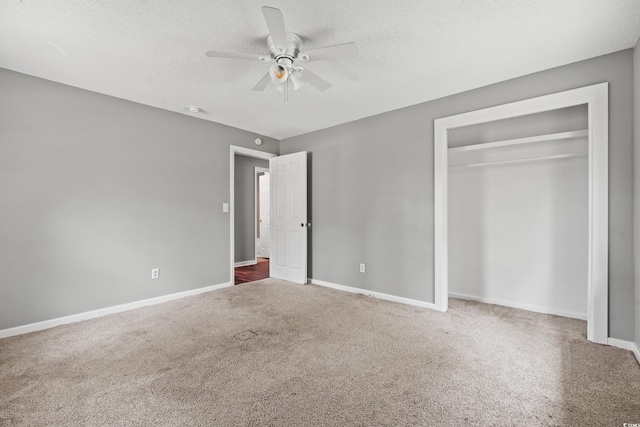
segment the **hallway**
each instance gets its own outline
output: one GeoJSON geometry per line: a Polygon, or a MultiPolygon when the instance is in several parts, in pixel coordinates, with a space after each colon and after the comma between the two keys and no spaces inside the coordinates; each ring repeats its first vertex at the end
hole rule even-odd
{"type": "Polygon", "coordinates": [[[251,282],[267,278],[269,277],[269,259],[265,258],[257,257],[257,264],[249,266],[235,268],[234,272],[235,280],[234,284],[236,285],[244,283],[251,282]]]}

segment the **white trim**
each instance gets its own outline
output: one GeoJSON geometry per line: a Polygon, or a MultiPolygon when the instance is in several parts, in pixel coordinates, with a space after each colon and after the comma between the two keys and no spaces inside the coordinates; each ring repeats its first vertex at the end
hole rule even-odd
{"type": "Polygon", "coordinates": [[[316,285],[330,288],[342,291],[353,293],[361,294],[380,299],[409,305],[433,309],[436,309],[435,305],[432,303],[401,297],[391,295],[373,291],[352,287],[336,284],[315,279],[309,278],[306,282],[316,285]]]}
{"type": "MultiPolygon", "coordinates": [[[[270,173],[270,168],[254,167],[254,172],[255,206],[256,208],[259,204],[259,198],[260,188],[258,184],[258,175],[261,173],[270,173]]],[[[259,256],[258,252],[257,243],[258,230],[259,214],[257,207],[254,211],[254,254],[256,263],[259,256]]]]}
{"type": "Polygon", "coordinates": [[[507,140],[485,143],[475,144],[457,147],[448,148],[448,154],[471,151],[488,149],[509,146],[542,142],[555,141],[584,137],[588,136],[588,130],[580,130],[578,131],[573,131],[558,133],[541,135],[530,137],[507,140]]]}
{"type": "Polygon", "coordinates": [[[616,347],[633,352],[633,353],[639,364],[640,364],[640,348],[637,343],[629,341],[612,338],[608,338],[607,344],[616,347]]]}
{"type": "Polygon", "coordinates": [[[631,351],[635,351],[634,350],[636,346],[634,342],[609,337],[607,341],[608,345],[627,350],[631,351]]]}
{"type": "Polygon", "coordinates": [[[257,263],[257,258],[256,260],[252,260],[237,262],[233,263],[235,268],[249,266],[258,264],[257,263]]]}
{"type": "Polygon", "coordinates": [[[533,162],[541,160],[549,160],[569,158],[576,157],[585,156],[589,154],[585,152],[583,153],[569,153],[563,154],[549,155],[537,157],[530,157],[519,159],[512,159],[508,160],[494,161],[478,163],[471,163],[451,165],[449,166],[450,168],[465,167],[478,167],[496,165],[501,165],[517,163],[529,162],[533,162]]]}
{"type": "Polygon", "coordinates": [[[544,314],[549,314],[583,320],[587,320],[586,314],[567,311],[550,309],[545,307],[541,307],[533,305],[516,303],[499,299],[480,297],[457,293],[449,293],[449,297],[453,298],[476,301],[488,304],[492,304],[514,308],[521,309],[544,314]]]}
{"type": "Polygon", "coordinates": [[[72,315],[5,329],[0,331],[0,339],[46,329],[62,325],[95,318],[131,310],[147,306],[156,305],[173,300],[195,295],[233,286],[232,282],[220,284],[156,297],[123,304],[90,311],[72,315]]]}
{"type": "Polygon", "coordinates": [[[230,200],[229,206],[230,226],[230,283],[234,283],[235,253],[234,255],[235,243],[235,223],[234,219],[235,211],[235,168],[234,163],[236,154],[256,158],[268,160],[269,159],[278,156],[275,154],[261,151],[238,146],[230,145],[230,200]]]}
{"type": "Polygon", "coordinates": [[[587,335],[590,341],[606,344],[608,336],[608,211],[609,203],[608,186],[608,82],[590,86],[446,117],[434,120],[434,258],[435,262],[434,285],[435,306],[446,311],[448,303],[447,173],[448,169],[448,149],[447,133],[449,129],[526,115],[584,104],[588,105],[589,155],[589,225],[587,335]]]}

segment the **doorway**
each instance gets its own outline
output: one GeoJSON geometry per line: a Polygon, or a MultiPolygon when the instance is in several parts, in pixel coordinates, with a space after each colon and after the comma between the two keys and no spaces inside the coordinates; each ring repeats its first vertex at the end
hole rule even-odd
{"type": "MultiPolygon", "coordinates": [[[[300,284],[307,284],[307,240],[308,229],[311,225],[307,220],[307,152],[298,152],[280,156],[274,154],[232,145],[230,149],[230,201],[229,205],[230,221],[230,283],[234,283],[236,263],[236,231],[243,233],[245,229],[236,227],[236,214],[241,212],[236,205],[236,158],[246,157],[269,160],[269,213],[270,226],[269,239],[269,277],[281,279],[300,284]]],[[[252,231],[249,241],[254,260],[247,260],[245,266],[258,264],[255,254],[255,232],[252,231]]],[[[249,213],[254,218],[255,205],[249,213]]],[[[250,193],[253,201],[255,190],[250,193]]],[[[252,230],[256,221],[252,220],[252,230]]]]}
{"type": "MultiPolygon", "coordinates": [[[[270,192],[269,183],[269,177],[270,173],[268,167],[254,166],[254,173],[254,218],[253,225],[255,244],[255,253],[253,259],[243,263],[235,262],[234,275],[234,285],[265,279],[269,277],[270,265],[270,203],[269,196],[270,192]]],[[[237,158],[235,171],[236,175],[236,201],[244,195],[239,195],[238,192],[243,191],[249,192],[248,188],[242,189],[242,179],[239,175],[248,172],[243,168],[239,168],[237,158]]],[[[236,215],[236,247],[238,247],[238,233],[238,228],[247,228],[247,233],[250,228],[246,224],[239,226],[236,215]]],[[[266,161],[261,159],[254,159],[260,162],[266,161]]]]}
{"type": "MultiPolygon", "coordinates": [[[[230,262],[231,266],[230,281],[235,284],[243,283],[269,278],[269,262],[268,257],[259,257],[257,251],[257,237],[261,231],[258,225],[260,209],[259,186],[259,177],[269,172],[269,160],[277,155],[243,147],[231,146],[230,171],[230,262]]],[[[269,211],[268,201],[261,212],[269,211]]]]}

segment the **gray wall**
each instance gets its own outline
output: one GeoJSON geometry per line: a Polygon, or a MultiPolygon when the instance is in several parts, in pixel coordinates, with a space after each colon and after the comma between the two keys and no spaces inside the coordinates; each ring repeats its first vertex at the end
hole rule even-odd
{"type": "Polygon", "coordinates": [[[634,144],[635,184],[634,188],[635,198],[635,208],[634,212],[635,224],[635,327],[635,342],[640,350],[640,40],[634,50],[634,138],[635,146],[634,144]]]}
{"type": "MultiPolygon", "coordinates": [[[[31,323],[157,296],[229,282],[229,214],[222,212],[222,204],[229,201],[229,144],[255,148],[253,133],[0,69],[0,329],[31,323]],[[150,272],[153,267],[160,267],[160,279],[150,280],[150,272]]],[[[263,137],[265,143],[257,149],[277,153],[278,141],[263,137]]]]}
{"type": "Polygon", "coordinates": [[[610,92],[610,259],[609,268],[610,336],[626,340],[634,340],[633,174],[633,50],[626,50],[530,75],[289,139],[281,141],[281,154],[305,150],[310,152],[310,204],[312,208],[313,226],[310,242],[313,255],[310,259],[310,276],[320,280],[432,302],[434,265],[433,242],[433,119],[608,81],[610,92]],[[367,263],[367,273],[358,273],[359,262],[367,263]]]}
{"type": "Polygon", "coordinates": [[[235,211],[234,220],[235,231],[234,250],[234,262],[238,263],[244,261],[255,260],[256,242],[255,229],[256,201],[256,190],[255,167],[269,168],[269,161],[241,155],[235,155],[235,164],[234,168],[235,182],[234,186],[235,190],[234,207],[235,211]]]}

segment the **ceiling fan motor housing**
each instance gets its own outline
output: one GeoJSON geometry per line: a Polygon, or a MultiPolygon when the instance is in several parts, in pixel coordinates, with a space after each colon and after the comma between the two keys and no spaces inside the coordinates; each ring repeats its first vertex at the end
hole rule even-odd
{"type": "Polygon", "coordinates": [[[272,57],[277,63],[279,59],[283,58],[287,58],[292,62],[297,57],[300,52],[301,40],[299,36],[293,33],[287,32],[287,47],[277,46],[274,44],[271,36],[268,36],[267,41],[268,46],[272,57]]]}

